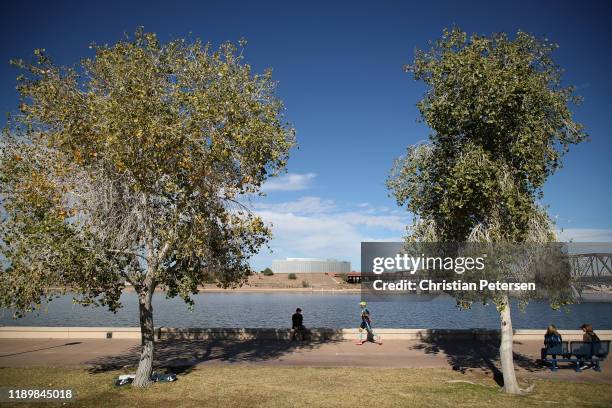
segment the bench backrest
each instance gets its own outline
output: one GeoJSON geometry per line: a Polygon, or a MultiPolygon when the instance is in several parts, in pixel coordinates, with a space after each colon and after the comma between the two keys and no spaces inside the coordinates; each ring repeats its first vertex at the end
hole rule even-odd
{"type": "Polygon", "coordinates": [[[609,354],[610,344],[610,340],[593,342],[572,341],[570,344],[570,353],[578,357],[583,357],[590,358],[594,356],[601,357],[599,358],[605,357],[609,354]]]}
{"type": "Polygon", "coordinates": [[[568,341],[564,341],[561,343],[549,346],[545,349],[547,354],[556,355],[560,355],[567,354],[568,352],[568,341]]]}
{"type": "Polygon", "coordinates": [[[570,344],[570,353],[578,357],[591,357],[592,353],[592,343],[588,342],[576,341],[572,341],[570,344]]]}
{"type": "Polygon", "coordinates": [[[597,356],[598,357],[605,357],[609,354],[610,346],[610,341],[608,340],[606,341],[601,341],[592,343],[593,347],[593,355],[597,356]]]}

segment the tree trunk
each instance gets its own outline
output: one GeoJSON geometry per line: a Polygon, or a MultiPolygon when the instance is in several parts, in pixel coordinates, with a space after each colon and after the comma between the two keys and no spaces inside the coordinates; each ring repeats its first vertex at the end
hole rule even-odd
{"type": "Polygon", "coordinates": [[[501,327],[500,360],[504,384],[503,391],[510,394],[520,394],[521,391],[517,381],[514,368],[513,353],[513,334],[510,305],[507,293],[502,300],[502,303],[499,307],[500,312],[501,327]]]}
{"type": "Polygon", "coordinates": [[[153,317],[152,302],[153,290],[146,289],[145,293],[139,295],[139,309],[141,332],[141,355],[137,371],[132,386],[141,388],[150,385],[153,364],[154,344],[154,334],[153,317]]]}

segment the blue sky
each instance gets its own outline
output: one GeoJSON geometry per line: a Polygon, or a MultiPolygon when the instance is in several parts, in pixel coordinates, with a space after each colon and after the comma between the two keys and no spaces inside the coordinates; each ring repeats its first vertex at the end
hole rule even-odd
{"type": "Polygon", "coordinates": [[[394,159],[404,153],[406,147],[428,137],[427,127],[416,122],[418,115],[415,105],[425,89],[401,69],[412,59],[415,47],[425,47],[427,40],[439,37],[443,28],[457,24],[466,31],[484,34],[501,31],[513,33],[520,29],[551,39],[561,45],[554,58],[566,71],[565,82],[576,85],[586,101],[574,110],[577,120],[584,123],[592,141],[574,148],[566,158],[565,165],[546,185],[544,200],[566,239],[612,242],[611,189],[612,174],[610,124],[612,85],[609,74],[612,55],[612,3],[603,1],[450,2],[313,2],[180,2],[94,2],[18,1],[4,1],[0,22],[2,45],[0,52],[0,112],[16,109],[15,70],[7,64],[10,58],[29,58],[34,48],[44,48],[59,64],[72,64],[90,53],[89,42],[112,43],[141,24],[164,40],[192,34],[216,45],[225,40],[248,39],[245,56],[258,72],[270,66],[279,82],[278,94],[286,103],[286,115],[296,128],[299,147],[292,152],[287,175],[268,184],[268,197],[253,204],[257,212],[274,225],[273,255],[264,250],[252,263],[257,270],[269,265],[272,259],[290,256],[329,257],[351,260],[354,269],[359,269],[359,243],[363,240],[393,240],[401,238],[411,215],[396,207],[383,185],[394,159]]]}

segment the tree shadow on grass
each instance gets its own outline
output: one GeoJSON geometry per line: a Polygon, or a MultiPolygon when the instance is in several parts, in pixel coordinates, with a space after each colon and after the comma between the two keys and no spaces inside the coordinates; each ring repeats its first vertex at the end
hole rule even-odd
{"type": "MultiPolygon", "coordinates": [[[[316,340],[305,342],[282,340],[194,340],[173,339],[155,341],[154,368],[177,374],[188,374],[195,365],[205,363],[251,363],[267,361],[279,358],[288,353],[298,350],[310,350],[315,349],[326,343],[334,343],[340,341],[335,339],[316,340]]],[[[89,372],[94,373],[116,370],[127,366],[134,367],[138,365],[140,352],[140,346],[135,346],[122,355],[100,357],[85,363],[91,366],[89,372]]]]}
{"type": "MultiPolygon", "coordinates": [[[[503,386],[503,376],[499,366],[499,352],[500,336],[490,336],[488,340],[473,340],[463,339],[457,340],[449,339],[448,336],[440,335],[432,332],[420,340],[422,342],[410,348],[421,350],[427,354],[433,354],[444,353],[453,370],[463,373],[473,370],[479,370],[488,375],[492,375],[498,385],[503,386]]],[[[535,359],[527,355],[514,352],[514,364],[530,372],[534,372],[542,370],[535,359]]],[[[515,341],[514,344],[522,344],[515,341]]]]}

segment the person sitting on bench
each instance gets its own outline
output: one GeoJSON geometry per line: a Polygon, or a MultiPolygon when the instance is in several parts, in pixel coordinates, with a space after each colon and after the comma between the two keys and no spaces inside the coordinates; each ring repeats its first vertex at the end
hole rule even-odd
{"type": "MultiPolygon", "coordinates": [[[[548,326],[546,333],[544,337],[544,345],[545,347],[541,349],[541,360],[544,361],[548,353],[548,349],[549,349],[562,344],[562,336],[558,332],[556,326],[552,324],[548,326]]],[[[556,355],[553,355],[553,358],[556,358],[556,355]]]]}
{"type": "Polygon", "coordinates": [[[300,340],[304,340],[305,327],[303,325],[303,317],[301,308],[297,308],[295,313],[292,316],[292,333],[291,340],[295,340],[298,333],[300,334],[300,340]]]}
{"type": "Polygon", "coordinates": [[[600,341],[599,337],[596,335],[591,324],[586,324],[586,323],[581,326],[581,328],[583,332],[583,341],[586,342],[596,342],[600,341]]]}
{"type": "MultiPolygon", "coordinates": [[[[589,343],[599,342],[600,340],[598,336],[595,333],[591,324],[586,323],[580,326],[583,332],[583,341],[589,343]]],[[[579,368],[584,369],[594,367],[595,363],[590,363],[590,365],[584,364],[579,368]]]]}

